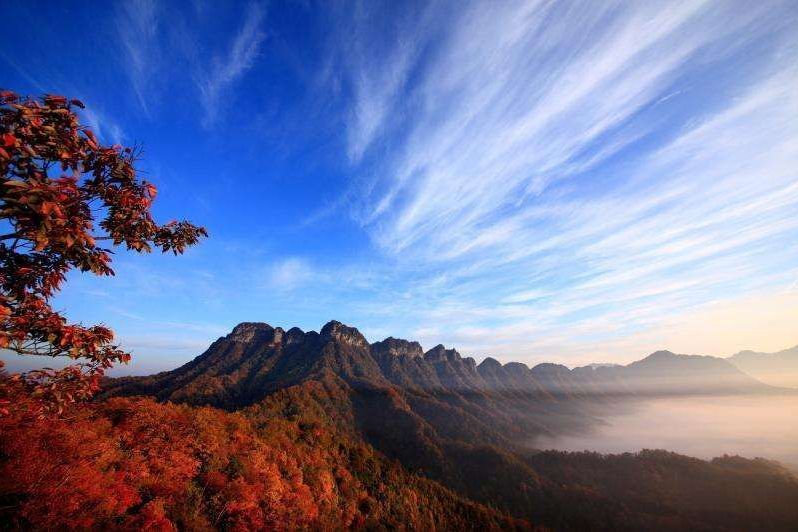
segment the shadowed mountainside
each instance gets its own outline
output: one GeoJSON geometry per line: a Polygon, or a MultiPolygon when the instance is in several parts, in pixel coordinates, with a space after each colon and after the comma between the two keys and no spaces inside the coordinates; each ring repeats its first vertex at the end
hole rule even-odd
{"type": "Polygon", "coordinates": [[[595,422],[602,414],[622,408],[625,400],[656,395],[695,393],[767,393],[771,388],[755,380],[722,359],[658,352],[626,366],[588,366],[572,370],[558,364],[539,364],[531,369],[520,363],[503,364],[489,357],[477,365],[474,359],[440,345],[424,352],[419,343],[393,338],[370,344],[357,329],[332,320],[318,332],[276,328],[264,323],[241,323],[228,335],[215,341],[201,356],[175,370],[147,377],[130,377],[111,380],[106,387],[106,395],[147,395],[163,400],[235,410],[252,405],[278,391],[312,381],[324,383],[330,388],[347,390],[350,398],[343,409],[360,431],[390,455],[403,457],[406,441],[388,436],[396,430],[416,435],[421,448],[429,449],[418,467],[440,468],[441,440],[512,448],[539,435],[554,435],[584,428],[595,422]]]}
{"type": "MultiPolygon", "coordinates": [[[[478,366],[472,357],[463,357],[455,350],[438,345],[425,352],[419,343],[391,337],[370,345],[358,330],[331,320],[319,333],[292,328],[287,331],[262,323],[241,323],[228,335],[217,340],[200,356],[179,368],[152,376],[119,378],[110,382],[107,389],[126,394],[130,392],[143,393],[165,399],[233,408],[252,403],[274,391],[327,371],[337,374],[354,384],[366,382],[379,385],[391,385],[416,392],[469,395],[499,394],[517,397],[524,395],[536,400],[553,401],[558,398],[573,399],[600,396],[701,393],[767,393],[771,389],[730,364],[749,352],[743,352],[727,360],[707,356],[679,355],[666,351],[658,351],[639,361],[626,365],[592,365],[571,369],[559,364],[543,363],[530,368],[519,362],[503,364],[488,356],[478,366]]],[[[786,358],[796,356],[798,348],[777,354],[786,358]]]]}
{"type": "MultiPolygon", "coordinates": [[[[675,528],[692,525],[710,529],[734,515],[738,522],[784,528],[796,518],[783,512],[768,516],[741,501],[742,492],[714,502],[727,513],[722,520],[715,514],[702,515],[698,506],[675,519],[661,517],[675,511],[676,502],[662,491],[676,489],[699,501],[714,495],[721,483],[740,480],[725,465],[697,460],[689,463],[692,473],[671,472],[665,485],[648,478],[652,471],[683,459],[677,455],[628,455],[625,481],[632,485],[649,482],[638,499],[662,499],[656,504],[627,505],[623,490],[611,488],[611,469],[600,455],[577,453],[586,470],[574,473],[567,454],[537,453],[521,445],[539,434],[553,435],[584,428],[630,400],[651,394],[712,393],[767,393],[770,389],[722,360],[660,352],[627,366],[590,366],[572,370],[557,364],[541,364],[531,368],[519,363],[502,364],[489,357],[480,363],[440,344],[425,352],[417,342],[391,338],[370,345],[358,330],[332,320],[318,332],[276,328],[264,323],[243,323],[211,345],[206,352],[178,369],[151,376],[114,379],[106,383],[105,396],[148,395],[162,401],[211,406],[243,413],[251,419],[271,418],[276,415],[311,416],[338,431],[342,438],[362,440],[388,458],[399,461],[408,470],[440,482],[460,494],[520,518],[558,528],[590,528],[600,521],[610,528],[675,528]],[[691,484],[696,474],[710,479],[699,485],[691,484]],[[563,474],[572,480],[563,484],[563,474]]],[[[750,470],[763,477],[779,476],[769,487],[798,495],[798,487],[788,475],[753,464],[750,470]]],[[[744,496],[757,498],[769,490],[744,496]]]]}

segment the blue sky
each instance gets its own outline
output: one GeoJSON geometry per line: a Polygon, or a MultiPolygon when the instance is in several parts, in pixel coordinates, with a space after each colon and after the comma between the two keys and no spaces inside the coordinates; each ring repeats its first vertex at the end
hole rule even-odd
{"type": "Polygon", "coordinates": [[[0,85],[24,93],[55,92],[81,98],[89,107],[83,118],[104,141],[144,145],[140,169],[160,187],[155,212],[163,221],[182,216],[209,227],[211,238],[182,257],[117,253],[115,279],[73,275],[55,304],[75,320],[108,323],[135,356],[134,373],[170,368],[200,353],[208,343],[242,320],[316,329],[331,318],[358,326],[371,341],[390,335],[419,339],[426,348],[441,342],[472,355],[528,362],[630,361],[658,348],[721,354],[744,348],[777,349],[798,343],[798,132],[798,8],[794,2],[270,2],[42,2],[6,0],[0,10],[7,23],[0,37],[0,85]]]}

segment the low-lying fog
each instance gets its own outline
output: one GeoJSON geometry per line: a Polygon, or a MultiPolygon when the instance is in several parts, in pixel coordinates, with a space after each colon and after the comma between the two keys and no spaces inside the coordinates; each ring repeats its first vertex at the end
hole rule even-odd
{"type": "Polygon", "coordinates": [[[576,451],[590,450],[605,453],[634,452],[645,448],[663,449],[701,458],[709,458],[725,454],[738,454],[749,458],[760,457],[776,460],[793,468],[798,468],[798,394],[781,396],[689,397],[652,399],[638,402],[623,413],[605,417],[602,423],[592,428],[588,433],[551,438],[547,437],[537,439],[533,444],[534,448],[576,451]]]}

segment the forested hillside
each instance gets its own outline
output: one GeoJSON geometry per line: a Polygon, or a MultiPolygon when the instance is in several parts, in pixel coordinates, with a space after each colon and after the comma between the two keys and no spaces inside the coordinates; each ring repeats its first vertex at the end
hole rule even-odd
{"type": "Polygon", "coordinates": [[[245,530],[271,530],[405,527],[421,530],[448,529],[526,529],[528,524],[466,500],[435,483],[409,473],[362,442],[348,438],[322,423],[305,421],[294,415],[251,416],[212,409],[156,403],[149,399],[113,399],[89,409],[77,409],[59,422],[4,418],[0,419],[0,522],[5,529],[58,529],[199,530],[222,529],[245,530]]]}
{"type": "MultiPolygon", "coordinates": [[[[294,421],[306,437],[325,448],[342,441],[358,443],[388,463],[401,464],[402,474],[423,476],[467,498],[532,524],[561,529],[578,529],[603,523],[612,528],[721,528],[743,526],[788,529],[798,521],[792,501],[798,500],[798,482],[784,470],[770,462],[729,459],[707,462],[662,452],[610,457],[588,454],[537,453],[524,444],[532,435],[557,433],[592,424],[602,415],[647,392],[659,394],[669,391],[661,387],[646,388],[651,381],[670,382],[675,393],[726,374],[723,389],[731,382],[738,382],[740,393],[768,392],[766,388],[721,360],[658,353],[638,363],[610,371],[565,368],[547,363],[530,369],[521,364],[500,364],[491,358],[480,364],[440,345],[424,353],[418,343],[391,338],[370,345],[356,329],[331,321],[320,332],[282,329],[256,323],[241,324],[197,358],[179,369],[149,377],[119,379],[107,382],[105,396],[147,395],[163,401],[222,408],[265,429],[294,421]]],[[[499,516],[485,513],[491,524],[499,516]]]]}

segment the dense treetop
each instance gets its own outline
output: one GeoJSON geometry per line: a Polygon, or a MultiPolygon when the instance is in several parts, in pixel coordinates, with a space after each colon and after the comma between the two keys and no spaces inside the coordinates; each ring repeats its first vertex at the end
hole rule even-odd
{"type": "Polygon", "coordinates": [[[50,299],[62,286],[67,273],[73,269],[98,275],[113,275],[110,246],[122,246],[138,252],[148,252],[154,248],[179,254],[208,234],[205,229],[185,221],[157,224],[150,215],[157,187],[140,178],[135,166],[138,149],[102,145],[91,130],[81,125],[76,110],[85,107],[81,101],[55,95],[46,95],[40,98],[21,98],[9,90],[0,93],[0,232],[0,339],[0,347],[25,355],[65,356],[75,360],[75,364],[59,371],[44,369],[0,381],[0,399],[6,403],[18,402],[20,392],[54,408],[93,394],[105,370],[115,363],[129,361],[130,355],[113,343],[113,331],[102,325],[87,326],[71,323],[50,305],[50,299]]]}

